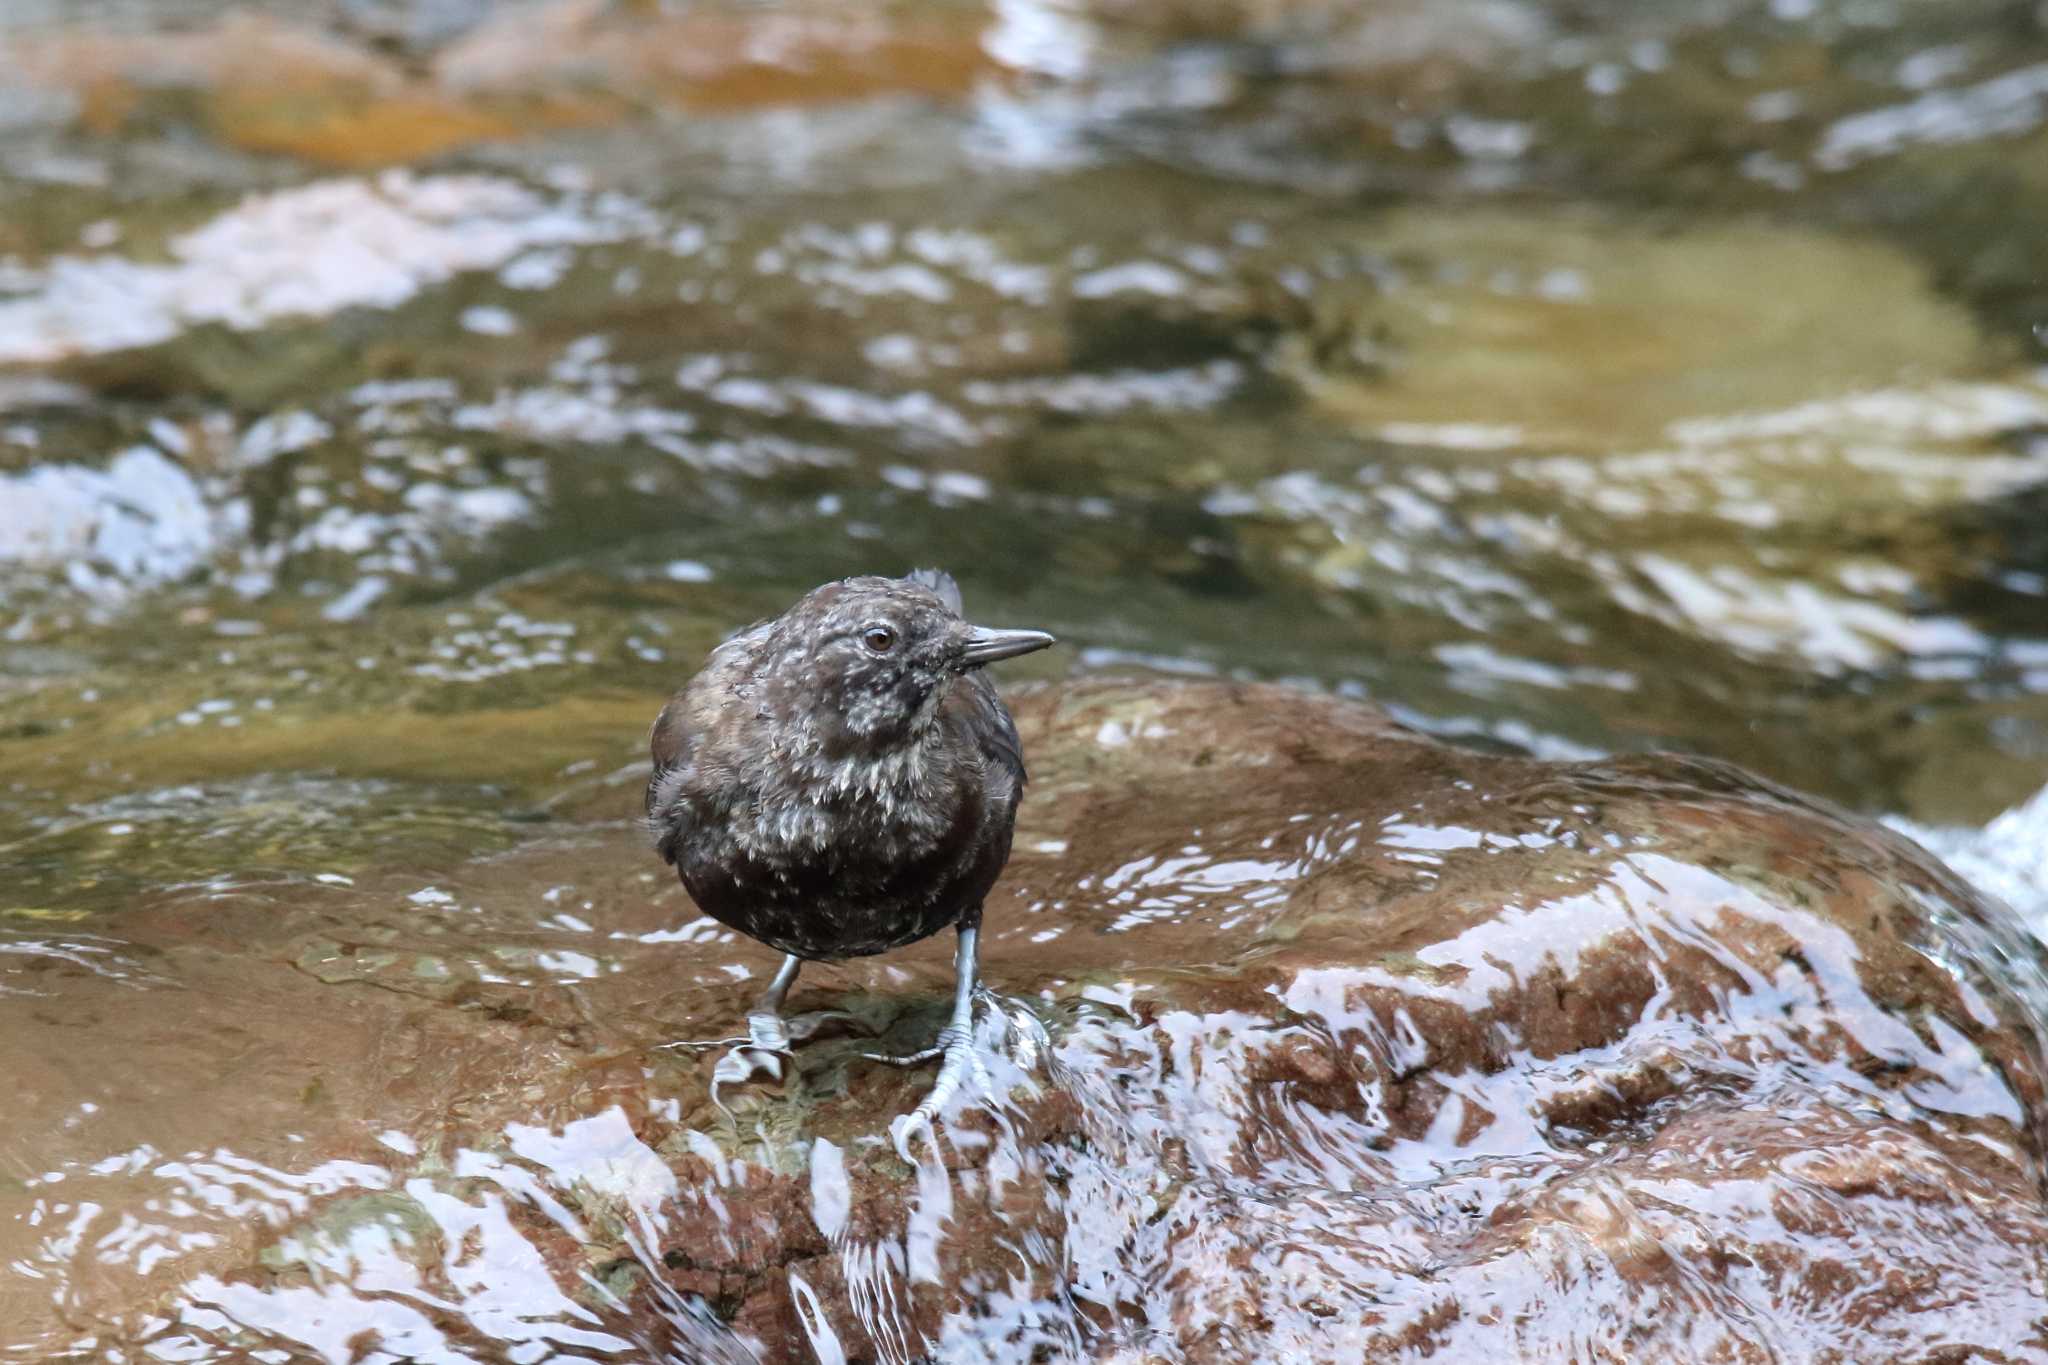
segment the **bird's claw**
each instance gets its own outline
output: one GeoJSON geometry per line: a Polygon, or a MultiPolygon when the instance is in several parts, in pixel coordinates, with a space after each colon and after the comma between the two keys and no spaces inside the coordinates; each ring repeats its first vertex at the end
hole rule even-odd
{"type": "Polygon", "coordinates": [[[893,1054],[866,1052],[860,1054],[863,1059],[903,1068],[917,1066],[941,1056],[944,1051],[943,1047],[935,1046],[907,1054],[893,1054]]]}
{"type": "Polygon", "coordinates": [[[826,1023],[855,1017],[845,1011],[818,1011],[787,1018],[777,1014],[758,1010],[748,1013],[746,1034],[716,1039],[676,1041],[659,1045],[665,1048],[700,1050],[731,1048],[769,1053],[782,1057],[793,1057],[792,1042],[809,1039],[826,1023]]]}
{"type": "Polygon", "coordinates": [[[690,1050],[709,1050],[714,1048],[744,1046],[751,1042],[750,1038],[742,1035],[717,1039],[689,1040],[675,1040],[655,1045],[661,1049],[690,1050]]]}
{"type": "Polygon", "coordinates": [[[916,1112],[897,1115],[891,1122],[890,1134],[893,1147],[901,1160],[907,1165],[914,1167],[918,1164],[910,1149],[910,1140],[913,1135],[920,1132],[930,1135],[929,1119],[916,1112]]]}
{"type": "Polygon", "coordinates": [[[972,1028],[949,1024],[939,1035],[935,1046],[907,1057],[877,1059],[907,1065],[937,1057],[944,1058],[931,1089],[916,1108],[892,1121],[890,1131],[893,1145],[906,1164],[916,1165],[909,1151],[909,1138],[919,1130],[929,1130],[932,1120],[942,1112],[969,1079],[984,1092],[993,1088],[990,1076],[976,1048],[972,1028]]]}
{"type": "Polygon", "coordinates": [[[851,1020],[857,1021],[858,1016],[847,1010],[817,1010],[784,1019],[786,1038],[795,1041],[804,1041],[810,1039],[829,1023],[851,1020]]]}

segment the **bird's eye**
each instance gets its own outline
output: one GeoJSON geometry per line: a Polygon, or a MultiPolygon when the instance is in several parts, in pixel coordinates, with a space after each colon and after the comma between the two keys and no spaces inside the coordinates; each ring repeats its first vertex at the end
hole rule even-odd
{"type": "Polygon", "coordinates": [[[886,653],[893,647],[897,640],[896,632],[887,626],[875,625],[867,628],[862,632],[861,639],[866,648],[877,654],[886,653]]]}

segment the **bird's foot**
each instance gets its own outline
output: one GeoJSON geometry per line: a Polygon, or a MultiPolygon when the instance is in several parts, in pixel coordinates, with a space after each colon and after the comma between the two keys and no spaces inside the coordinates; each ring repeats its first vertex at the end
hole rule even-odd
{"type": "Polygon", "coordinates": [[[747,1014],[747,1035],[713,1040],[680,1041],[663,1046],[688,1049],[728,1048],[713,1068],[710,1087],[711,1103],[730,1120],[733,1116],[720,1094],[724,1087],[744,1084],[759,1074],[777,1082],[783,1078],[783,1062],[787,1060],[793,1070],[795,1061],[792,1043],[810,1038],[826,1023],[853,1017],[843,1011],[820,1011],[788,1018],[762,1009],[747,1014]]]}
{"type": "Polygon", "coordinates": [[[892,1120],[890,1130],[893,1146],[907,1164],[916,1164],[908,1149],[911,1136],[941,1113],[969,1079],[985,1094],[993,1085],[977,1048],[972,1026],[955,1023],[942,1030],[934,1047],[904,1056],[868,1055],[871,1059],[905,1067],[938,1058],[943,1060],[931,1090],[915,1109],[892,1120]]]}
{"type": "Polygon", "coordinates": [[[899,1155],[909,1164],[916,1164],[909,1151],[910,1137],[921,1129],[928,1130],[933,1119],[943,1111],[969,1079],[984,1093],[992,1088],[988,1072],[978,1053],[971,1027],[949,1026],[938,1035],[937,1046],[917,1055],[924,1060],[936,1055],[943,1059],[937,1076],[930,1091],[915,1109],[894,1119],[890,1129],[892,1142],[899,1155]]]}
{"type": "Polygon", "coordinates": [[[702,1050],[724,1047],[738,1047],[785,1056],[791,1055],[790,1043],[808,1040],[830,1023],[858,1019],[851,1012],[838,1010],[824,1010],[786,1017],[764,1011],[751,1011],[747,1017],[747,1035],[701,1040],[680,1040],[658,1045],[664,1048],[702,1050]]]}

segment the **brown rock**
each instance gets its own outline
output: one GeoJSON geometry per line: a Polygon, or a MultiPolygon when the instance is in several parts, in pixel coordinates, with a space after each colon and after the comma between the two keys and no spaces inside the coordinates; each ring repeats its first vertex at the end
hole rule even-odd
{"type": "Polygon", "coordinates": [[[988,912],[985,969],[1008,1014],[988,1027],[1002,1098],[959,1110],[907,1168],[883,1132],[930,1080],[858,1059],[925,1043],[944,1009],[947,943],[804,974],[796,1008],[843,1007],[859,1021],[802,1047],[796,1076],[734,1096],[737,1128],[707,1103],[710,1056],[655,1045],[730,1031],[773,956],[696,919],[616,816],[632,774],[587,812],[603,821],[447,873],[246,903],[140,911],[151,982],[81,972],[33,1002],[0,992],[0,1022],[39,1059],[62,1037],[65,1060],[27,1073],[32,1113],[65,1114],[85,1092],[119,1101],[95,1142],[30,1118],[45,1174],[0,1204],[42,1207],[45,1228],[94,1205],[70,1243],[0,1220],[0,1260],[40,1271],[34,1294],[0,1281],[0,1317],[53,1344],[87,1331],[214,1359],[257,1346],[530,1358],[539,1344],[600,1359],[1355,1360],[1404,1353],[1451,1359],[1727,1360],[2038,1359],[2047,1354],[2040,951],[2019,927],[1902,839],[1716,763],[1667,757],[1556,765],[1445,749],[1356,706],[1270,687],[1096,683],[1020,694],[1015,703],[1035,774],[1011,870],[988,912]],[[165,1248],[148,1266],[90,1250],[126,1216],[165,1248]],[[254,1003],[276,1035],[221,1040],[254,1003]],[[122,1144],[149,1144],[151,1160],[96,1166],[122,1144]]]}
{"type": "Polygon", "coordinates": [[[208,131],[229,145],[336,166],[368,167],[418,161],[472,144],[616,122],[652,108],[716,113],[778,105],[807,106],[890,95],[956,99],[1004,73],[982,48],[990,16],[979,7],[852,9],[837,5],[686,7],[543,0],[502,7],[419,63],[405,62],[328,26],[241,15],[200,27],[155,32],[76,23],[17,35],[0,47],[9,60],[0,87],[18,82],[68,101],[80,126],[99,135],[118,134],[140,117],[155,122],[179,116],[183,106],[162,96],[198,96],[208,131]]]}

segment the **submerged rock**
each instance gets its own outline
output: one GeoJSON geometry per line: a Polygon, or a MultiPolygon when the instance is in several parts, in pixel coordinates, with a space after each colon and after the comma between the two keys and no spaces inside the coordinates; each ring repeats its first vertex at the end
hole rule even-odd
{"type": "Polygon", "coordinates": [[[1283,366],[1323,409],[1361,428],[1456,449],[1610,450],[1685,435],[1672,424],[1772,410],[1920,379],[1968,374],[1988,353],[1969,314],[1931,289],[1925,268],[1895,249],[1841,235],[1712,220],[1659,231],[1579,213],[1508,213],[1462,206],[1396,212],[1358,233],[1351,248],[1372,264],[1355,279],[1320,283],[1283,366]]]}
{"type": "Polygon", "coordinates": [[[962,1107],[903,1163],[885,1127],[930,1082],[859,1058],[924,1045],[945,1010],[950,943],[804,973],[792,1004],[850,1016],[800,1053],[794,1076],[735,1096],[731,1121],[709,1104],[710,1055],[657,1045],[732,1032],[773,956],[699,919],[616,818],[635,772],[568,806],[550,839],[438,876],[170,904],[136,916],[137,937],[29,998],[68,970],[53,933],[39,972],[0,976],[0,1022],[39,1060],[24,1089],[50,1137],[50,1172],[0,1200],[68,1221],[57,1239],[2,1221],[0,1316],[66,1346],[83,1330],[200,1360],[267,1345],[353,1358],[531,1359],[542,1347],[594,1358],[712,1360],[1352,1360],[1398,1353],[1625,1359],[1897,1359],[1960,1351],[2029,1359],[2048,1349],[2041,955],[2015,922],[1902,838],[1716,763],[1664,756],[1561,765],[1460,751],[1417,737],[1359,706],[1270,687],[1096,683],[1020,693],[1014,702],[1035,772],[1010,870],[988,910],[985,975],[1000,995],[983,1028],[1000,1098],[962,1107]],[[277,1022],[230,1081],[214,1024],[256,1008],[277,1022]],[[59,1117],[90,1097],[127,1131],[67,1130],[59,1117]]]}

